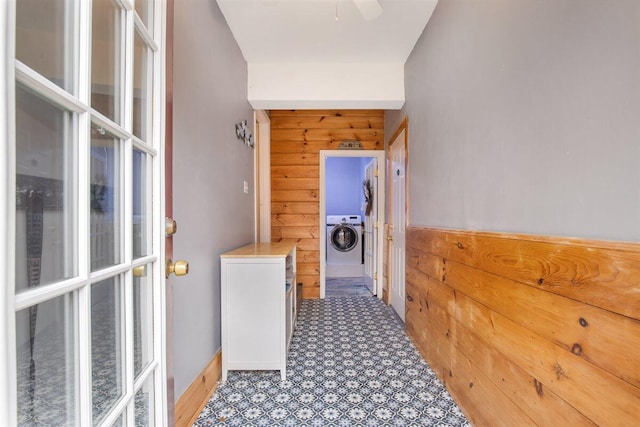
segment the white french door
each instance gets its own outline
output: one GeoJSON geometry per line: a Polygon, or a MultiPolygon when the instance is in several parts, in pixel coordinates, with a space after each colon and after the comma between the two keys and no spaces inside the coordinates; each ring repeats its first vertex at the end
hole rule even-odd
{"type": "Polygon", "coordinates": [[[164,357],[164,268],[163,204],[164,0],[12,0],[0,3],[0,43],[2,50],[0,92],[7,101],[0,109],[0,151],[3,207],[0,211],[0,255],[5,286],[0,298],[0,332],[8,351],[0,357],[0,425],[96,426],[166,425],[166,387],[164,357]]]}

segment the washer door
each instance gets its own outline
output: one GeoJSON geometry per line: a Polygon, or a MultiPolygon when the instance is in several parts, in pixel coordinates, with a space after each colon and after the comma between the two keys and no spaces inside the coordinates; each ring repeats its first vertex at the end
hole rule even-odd
{"type": "Polygon", "coordinates": [[[347,224],[341,224],[335,226],[332,230],[330,234],[330,242],[332,247],[341,252],[348,252],[352,250],[356,247],[359,238],[358,233],[355,228],[347,224]]]}

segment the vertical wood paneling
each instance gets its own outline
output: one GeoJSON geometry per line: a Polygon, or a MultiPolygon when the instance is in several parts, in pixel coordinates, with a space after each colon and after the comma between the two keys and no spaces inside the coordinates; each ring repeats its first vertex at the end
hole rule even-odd
{"type": "Polygon", "coordinates": [[[407,234],[407,331],[431,366],[444,382],[470,419],[477,424],[510,425],[636,425],[640,419],[640,322],[637,299],[640,295],[640,245],[634,244],[467,232],[410,227],[407,234]]]}
{"type": "Polygon", "coordinates": [[[295,239],[299,242],[297,255],[298,269],[297,280],[303,284],[303,298],[319,298],[320,239],[326,236],[326,230],[319,230],[319,151],[336,149],[342,140],[360,140],[366,150],[384,150],[384,112],[380,110],[276,110],[270,112],[271,128],[271,181],[272,197],[271,210],[272,240],[295,239]]]}

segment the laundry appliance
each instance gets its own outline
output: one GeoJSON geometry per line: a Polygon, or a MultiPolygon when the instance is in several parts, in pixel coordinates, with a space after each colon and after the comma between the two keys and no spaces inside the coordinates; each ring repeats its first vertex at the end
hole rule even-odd
{"type": "Polygon", "coordinates": [[[360,215],[327,215],[327,228],[326,259],[327,263],[326,274],[327,277],[359,277],[363,275],[364,269],[362,261],[362,224],[360,215]]]}

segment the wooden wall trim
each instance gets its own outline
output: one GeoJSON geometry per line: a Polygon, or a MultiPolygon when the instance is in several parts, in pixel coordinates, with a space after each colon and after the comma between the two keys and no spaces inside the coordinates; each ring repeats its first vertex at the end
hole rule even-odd
{"type": "Polygon", "coordinates": [[[474,424],[537,425],[631,425],[640,420],[640,244],[596,241],[592,240],[409,227],[407,231],[407,332],[474,424]]]}
{"type": "Polygon", "coordinates": [[[191,427],[215,391],[218,383],[221,377],[221,350],[217,353],[177,401],[175,408],[175,427],[191,427]]]}

